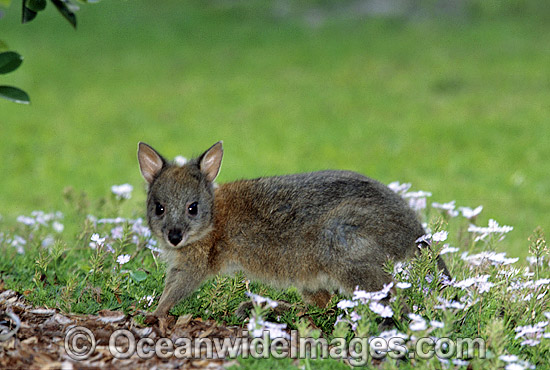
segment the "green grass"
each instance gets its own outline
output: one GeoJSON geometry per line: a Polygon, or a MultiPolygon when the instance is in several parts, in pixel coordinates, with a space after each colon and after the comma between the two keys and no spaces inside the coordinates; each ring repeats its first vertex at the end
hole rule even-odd
{"type": "MultiPolygon", "coordinates": [[[[422,220],[428,221],[431,232],[448,231],[448,240],[438,242],[434,239],[432,248],[424,248],[418,257],[399,268],[388,263],[388,270],[393,272],[396,282],[409,283],[409,287],[396,285],[390,302],[381,302],[391,308],[396,332],[390,336],[405,335],[407,348],[413,349],[417,338],[481,338],[487,347],[486,357],[482,357],[479,349],[462,358],[452,353],[450,360],[458,358],[468,362],[456,364],[455,369],[502,369],[506,364],[503,356],[518,356],[512,362],[527,368],[525,361],[542,369],[548,368],[547,359],[550,354],[550,294],[549,253],[543,233],[534,234],[528,244],[529,255],[538,261],[508,260],[493,252],[501,250],[501,233],[494,233],[481,240],[475,240],[476,234],[467,231],[470,222],[462,217],[450,218],[436,209],[430,207],[421,213],[422,220]],[[459,248],[443,255],[454,280],[443,284],[440,275],[435,275],[438,254],[446,247],[445,243],[459,248]],[[407,306],[416,318],[404,313],[407,306]],[[427,325],[423,328],[417,328],[419,321],[427,325]]],[[[121,218],[115,223],[109,222],[122,213],[127,204],[111,195],[98,199],[89,199],[70,192],[65,195],[67,212],[63,215],[34,213],[11,227],[4,226],[0,235],[0,286],[23,294],[32,305],[58,309],[62,312],[94,314],[103,309],[121,310],[143,321],[142,310],[153,311],[163,288],[165,266],[150,248],[154,242],[138,220],[121,218]],[[119,261],[120,255],[129,255],[126,264],[119,261]],[[61,232],[58,224],[63,224],[65,228],[61,232]]],[[[194,318],[211,319],[227,325],[247,326],[247,321],[237,318],[234,313],[250,292],[290,303],[291,310],[278,315],[257,305],[249,315],[261,327],[261,320],[286,324],[287,329],[297,330],[301,337],[323,338],[329,341],[344,337],[346,343],[389,334],[382,331],[380,314],[370,306],[371,301],[360,298],[360,293],[353,297],[335,296],[323,309],[305,305],[294,287],[281,291],[246,279],[241,273],[233,277],[213,277],[170,311],[175,315],[191,314],[194,318]],[[347,308],[340,306],[347,301],[347,308]]],[[[337,359],[323,360],[313,358],[256,360],[250,357],[237,359],[241,369],[265,368],[314,369],[350,368],[337,359]]],[[[389,358],[382,362],[366,361],[369,368],[396,369],[430,368],[438,370],[442,366],[438,358],[408,358],[399,360],[389,358]]],[[[366,360],[364,356],[351,355],[357,361],[366,360]]]]}
{"type": "MultiPolygon", "coordinates": [[[[76,32],[50,7],[30,24],[19,25],[19,9],[14,2],[0,23],[0,37],[26,58],[18,71],[1,77],[1,83],[17,85],[31,94],[32,104],[24,107],[0,100],[0,172],[0,212],[7,223],[35,209],[54,210],[63,209],[62,190],[68,185],[97,199],[113,184],[128,182],[139,188],[144,184],[137,171],[136,143],[145,140],[168,156],[196,154],[223,138],[226,154],[219,181],[223,182],[241,178],[332,168],[355,170],[386,183],[396,180],[412,183],[415,188],[433,191],[435,201],[456,199],[457,205],[485,207],[482,220],[492,218],[516,228],[502,248],[525,257],[527,237],[537,225],[550,225],[550,161],[550,128],[548,124],[550,92],[550,22],[525,15],[422,20],[374,19],[334,16],[317,25],[306,21],[307,7],[323,6],[324,2],[307,2],[286,16],[279,16],[270,2],[134,1],[109,1],[83,6],[78,15],[79,27],[76,32]]],[[[139,192],[127,210],[142,215],[144,192],[139,192]]]]}

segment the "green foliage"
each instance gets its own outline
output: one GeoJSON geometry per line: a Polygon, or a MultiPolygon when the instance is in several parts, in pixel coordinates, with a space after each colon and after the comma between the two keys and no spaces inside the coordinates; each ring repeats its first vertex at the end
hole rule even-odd
{"type": "MultiPolygon", "coordinates": [[[[38,13],[44,11],[47,5],[47,0],[22,0],[22,8],[21,23],[27,23],[35,19],[38,13]]],[[[76,29],[77,23],[75,12],[79,8],[68,0],[50,0],[51,2],[64,18],[76,29]]],[[[17,103],[30,104],[30,98],[26,92],[18,88],[10,86],[0,86],[0,97],[17,103]]],[[[8,73],[18,68],[21,63],[23,58],[18,54],[14,52],[5,52],[0,54],[0,74],[8,73]]],[[[11,0],[5,0],[0,2],[0,6],[9,7],[11,0]]],[[[6,47],[5,43],[0,40],[0,51],[6,47]]]]}
{"type": "MultiPolygon", "coordinates": [[[[35,19],[38,13],[42,11],[46,8],[47,4],[47,0],[22,0],[22,23],[27,23],[35,19]]],[[[79,8],[68,0],[50,0],[50,1],[65,19],[76,29],[77,24],[75,12],[79,8]]]]}
{"type": "Polygon", "coordinates": [[[23,60],[22,56],[15,52],[9,51],[0,53],[0,74],[5,74],[13,71],[18,68],[21,64],[23,60]]]}
{"type": "MultiPolygon", "coordinates": [[[[17,53],[12,51],[7,51],[5,52],[0,52],[0,74],[6,74],[12,72],[18,68],[21,64],[23,60],[23,57],[17,53]]],[[[14,102],[19,103],[27,104],[31,101],[27,93],[20,89],[12,86],[6,86],[2,85],[0,88],[0,97],[14,102]]]]}

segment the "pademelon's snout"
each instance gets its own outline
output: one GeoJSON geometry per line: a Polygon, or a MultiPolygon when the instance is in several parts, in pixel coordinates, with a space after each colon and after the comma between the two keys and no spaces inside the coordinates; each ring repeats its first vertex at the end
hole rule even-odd
{"type": "Polygon", "coordinates": [[[174,229],[169,230],[167,236],[166,236],[168,241],[173,247],[177,247],[183,245],[187,239],[187,234],[183,233],[182,229],[178,228],[174,228],[174,229]]]}

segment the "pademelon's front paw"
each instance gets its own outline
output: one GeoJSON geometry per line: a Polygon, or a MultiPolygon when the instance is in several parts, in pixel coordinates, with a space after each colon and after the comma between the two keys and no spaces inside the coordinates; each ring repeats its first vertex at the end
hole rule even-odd
{"type": "Polygon", "coordinates": [[[159,322],[159,319],[168,317],[168,310],[164,309],[160,309],[158,308],[152,313],[148,312],[144,313],[145,318],[144,322],[149,325],[155,324],[159,322]]]}

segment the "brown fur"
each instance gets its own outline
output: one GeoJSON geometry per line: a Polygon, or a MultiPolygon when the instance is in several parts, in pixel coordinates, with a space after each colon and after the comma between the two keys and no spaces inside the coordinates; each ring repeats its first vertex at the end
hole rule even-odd
{"type": "Polygon", "coordinates": [[[425,233],[415,214],[399,196],[379,182],[350,171],[329,171],[237,181],[221,185],[214,190],[213,182],[219,170],[223,153],[221,143],[216,144],[199,157],[180,167],[169,163],[148,145],[140,143],[138,157],[142,174],[149,184],[147,207],[147,218],[152,231],[163,244],[168,265],[165,288],[156,311],[155,316],[165,316],[171,307],[194,291],[209,276],[241,270],[250,277],[281,287],[295,285],[307,301],[322,306],[330,300],[330,291],[339,290],[349,294],[357,287],[370,291],[380,290],[392,277],[382,270],[387,259],[402,260],[412,256],[416,250],[415,240],[425,233]]]}

